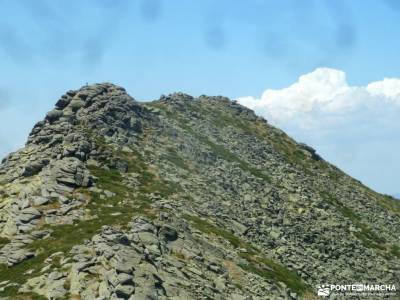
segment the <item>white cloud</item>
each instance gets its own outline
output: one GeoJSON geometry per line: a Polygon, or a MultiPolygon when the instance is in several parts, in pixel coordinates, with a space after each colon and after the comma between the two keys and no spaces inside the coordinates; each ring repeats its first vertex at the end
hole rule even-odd
{"type": "Polygon", "coordinates": [[[366,90],[372,95],[380,97],[384,97],[394,101],[400,104],[400,79],[396,78],[386,78],[381,81],[372,82],[366,86],[366,90]]]}
{"type": "Polygon", "coordinates": [[[342,71],[329,68],[318,68],[313,72],[300,76],[298,81],[286,88],[276,90],[272,89],[265,90],[260,98],[250,96],[238,98],[238,101],[242,104],[253,109],[265,117],[272,123],[278,125],[292,123],[304,129],[311,129],[316,126],[320,127],[344,120],[344,116],[348,116],[362,110],[373,110],[383,104],[388,105],[400,105],[400,79],[386,78],[384,80],[373,82],[364,87],[350,86],[346,80],[346,74],[342,71]]]}
{"type": "Polygon", "coordinates": [[[397,156],[400,143],[400,78],[387,78],[361,86],[352,86],[348,84],[345,72],[329,68],[318,68],[313,72],[300,76],[296,82],[286,88],[280,89],[266,89],[260,97],[249,96],[238,98],[240,103],[254,110],[265,118],[272,124],[281,128],[297,140],[312,145],[326,159],[372,187],[382,192],[391,193],[398,192],[398,182],[396,174],[400,168],[400,161],[397,156]]]}

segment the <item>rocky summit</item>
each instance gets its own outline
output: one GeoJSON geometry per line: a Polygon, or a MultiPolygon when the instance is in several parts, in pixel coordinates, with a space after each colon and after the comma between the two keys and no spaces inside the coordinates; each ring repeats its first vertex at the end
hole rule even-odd
{"type": "Polygon", "coordinates": [[[201,96],[197,98],[181,93],[172,94],[151,102],[137,102],[120,87],[106,83],[86,86],[66,93],[55,103],[55,108],[33,127],[25,147],[5,157],[0,166],[0,299],[318,299],[317,284],[398,284],[400,280],[400,203],[393,198],[373,191],[327,162],[311,147],[298,143],[250,110],[224,97],[201,96]]]}

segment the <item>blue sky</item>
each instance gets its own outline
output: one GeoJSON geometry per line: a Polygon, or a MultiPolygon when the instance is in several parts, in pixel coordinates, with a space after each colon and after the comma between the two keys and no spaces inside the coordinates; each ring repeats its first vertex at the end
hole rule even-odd
{"type": "MultiPolygon", "coordinates": [[[[181,91],[194,95],[206,94],[213,95],[220,94],[235,98],[249,97],[253,100],[267,103],[256,112],[270,117],[271,121],[299,140],[314,146],[325,158],[373,188],[386,193],[398,193],[400,189],[397,177],[400,164],[397,154],[400,144],[397,102],[387,94],[372,97],[367,85],[388,78],[400,78],[400,38],[400,5],[396,0],[310,1],[222,0],[218,1],[158,0],[126,1],[120,0],[86,1],[0,0],[0,156],[21,147],[34,123],[42,118],[65,90],[77,88],[86,83],[109,81],[124,86],[136,100],[155,100],[162,94],[181,91]],[[352,91],[361,86],[357,96],[347,91],[345,100],[355,105],[349,110],[328,110],[317,101],[310,104],[310,111],[296,112],[295,100],[286,89],[297,82],[300,76],[310,74],[307,78],[314,78],[316,68],[327,68],[319,78],[324,80],[342,72],[346,79],[333,87],[352,91]],[[276,99],[265,99],[261,96],[265,90],[283,91],[266,93],[283,97],[293,114],[286,121],[270,114],[276,106],[270,106],[276,99]],[[365,90],[368,101],[362,101],[365,90]],[[306,124],[299,119],[312,120],[306,124]]],[[[336,104],[344,98],[329,99],[324,96],[327,102],[336,104]]]]}

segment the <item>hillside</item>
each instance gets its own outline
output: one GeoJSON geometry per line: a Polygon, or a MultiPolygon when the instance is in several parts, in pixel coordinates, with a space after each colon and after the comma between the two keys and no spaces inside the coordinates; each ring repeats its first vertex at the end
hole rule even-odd
{"type": "Polygon", "coordinates": [[[400,204],[392,198],[374,192],[327,162],[310,147],[298,143],[250,110],[226,98],[202,96],[195,98],[178,92],[149,103],[137,102],[120,87],[107,83],[87,86],[75,91],[69,91],[58,100],[54,109],[35,125],[24,148],[8,155],[0,166],[0,297],[11,299],[238,299],[316,299],[316,285],[328,283],[337,284],[369,283],[374,284],[400,283],[400,204]]]}

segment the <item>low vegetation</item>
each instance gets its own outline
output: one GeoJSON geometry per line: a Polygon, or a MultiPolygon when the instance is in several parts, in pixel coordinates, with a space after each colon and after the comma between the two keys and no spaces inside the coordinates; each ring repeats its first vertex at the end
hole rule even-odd
{"type": "Polygon", "coordinates": [[[178,153],[175,149],[171,148],[167,148],[168,152],[161,157],[161,158],[166,160],[170,162],[178,167],[186,170],[189,168],[187,164],[184,160],[178,153]]]}
{"type": "Polygon", "coordinates": [[[277,282],[283,282],[293,291],[301,295],[308,294],[312,295],[311,288],[303,282],[299,275],[280,264],[266,257],[257,249],[228,231],[222,228],[216,226],[196,216],[190,215],[184,215],[183,217],[195,228],[207,234],[212,234],[229,242],[234,248],[238,249],[240,257],[244,259],[246,262],[239,265],[243,270],[256,274],[261,277],[277,282]]]}
{"type": "Polygon", "coordinates": [[[322,194],[323,199],[328,203],[334,206],[345,218],[349,219],[352,223],[358,230],[358,231],[353,234],[362,242],[365,247],[369,248],[373,248],[382,250],[386,250],[387,248],[385,239],[379,236],[363,222],[360,216],[355,213],[352,209],[346,206],[331,195],[326,192],[322,194]]]}
{"type": "MultiPolygon", "coordinates": [[[[53,253],[59,252],[68,253],[74,245],[80,244],[89,239],[100,230],[103,225],[126,226],[134,215],[143,215],[154,219],[155,213],[150,205],[152,200],[147,196],[151,193],[157,194],[163,197],[167,197],[175,193],[179,188],[173,184],[164,181],[158,178],[150,171],[139,153],[133,151],[129,153],[120,153],[112,159],[124,159],[128,164],[128,172],[139,174],[138,179],[140,183],[137,191],[123,183],[122,174],[117,170],[94,166],[90,167],[91,174],[95,176],[95,181],[98,188],[112,192],[113,197],[103,197],[99,194],[82,188],[73,192],[85,194],[90,200],[86,207],[88,214],[86,219],[74,222],[74,224],[59,225],[55,226],[46,225],[41,229],[51,229],[51,235],[48,239],[36,240],[28,247],[37,253],[34,257],[10,268],[4,265],[0,265],[0,282],[7,280],[20,284],[24,283],[27,279],[40,275],[40,270],[46,265],[45,260],[53,253]]],[[[9,287],[1,295],[17,298],[18,287],[9,287]]],[[[30,295],[22,295],[20,299],[29,299],[30,295]]],[[[0,245],[9,241],[5,239],[0,239],[0,245]]],[[[97,143],[102,143],[102,138],[97,138],[97,143]]],[[[34,299],[41,299],[35,296],[34,299]]]]}
{"type": "Polygon", "coordinates": [[[380,195],[378,203],[380,204],[387,209],[398,215],[400,215],[400,201],[389,195],[380,195]]]}
{"type": "Polygon", "coordinates": [[[400,258],[400,245],[392,245],[390,251],[392,255],[398,258],[400,258]]]}
{"type": "MultiPolygon", "coordinates": [[[[254,167],[250,164],[242,159],[222,145],[216,143],[212,141],[207,137],[192,129],[188,123],[177,114],[168,111],[162,104],[158,103],[152,103],[151,106],[156,107],[163,110],[164,113],[169,117],[174,119],[178,122],[180,127],[195,137],[201,142],[207,145],[210,149],[218,158],[222,159],[231,163],[235,163],[243,170],[251,174],[256,177],[264,180],[270,183],[271,181],[271,177],[261,170],[254,167]]],[[[245,123],[226,114],[216,116],[214,123],[218,128],[221,118],[224,119],[229,123],[226,123],[234,126],[238,126],[244,130],[250,130],[250,127],[246,126],[245,123]]],[[[169,153],[166,157],[171,161],[183,168],[187,168],[183,161],[176,151],[169,153]]]]}
{"type": "Polygon", "coordinates": [[[0,237],[0,248],[9,243],[9,239],[4,237],[0,237]]]}

